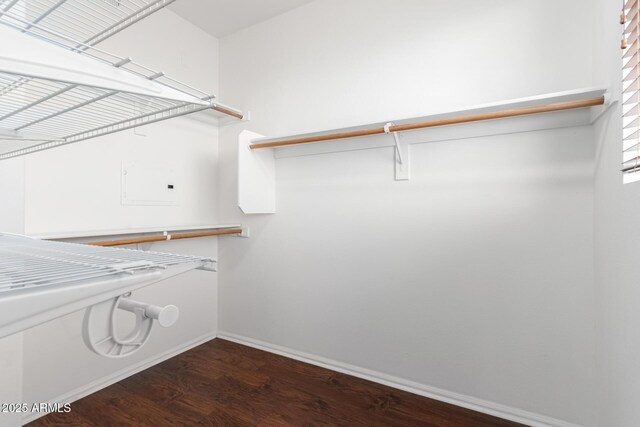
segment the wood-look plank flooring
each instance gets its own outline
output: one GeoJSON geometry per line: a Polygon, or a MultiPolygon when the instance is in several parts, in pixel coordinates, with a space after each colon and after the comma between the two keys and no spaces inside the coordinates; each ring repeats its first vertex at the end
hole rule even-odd
{"type": "Polygon", "coordinates": [[[52,426],[93,426],[97,427],[122,426],[150,427],[181,426],[401,426],[476,427],[519,426],[518,424],[339,373],[220,339],[215,339],[71,404],[72,412],[51,414],[30,423],[29,427],[52,426]]]}

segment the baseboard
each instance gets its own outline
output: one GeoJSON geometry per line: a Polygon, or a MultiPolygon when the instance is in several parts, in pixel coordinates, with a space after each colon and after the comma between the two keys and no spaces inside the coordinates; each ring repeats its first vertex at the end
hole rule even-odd
{"type": "MultiPolygon", "coordinates": [[[[90,383],[50,400],[48,403],[71,403],[88,395],[96,392],[148,368],[213,339],[216,338],[216,334],[212,333],[201,336],[184,344],[151,357],[105,377],[96,380],[90,383]]],[[[23,425],[35,420],[48,414],[46,412],[29,414],[22,419],[23,425]]]]}
{"type": "Polygon", "coordinates": [[[582,427],[575,424],[496,403],[422,384],[397,377],[366,369],[321,357],[227,332],[218,332],[217,337],[244,345],[280,355],[314,365],[353,376],[433,399],[505,419],[534,427],[582,427]]]}

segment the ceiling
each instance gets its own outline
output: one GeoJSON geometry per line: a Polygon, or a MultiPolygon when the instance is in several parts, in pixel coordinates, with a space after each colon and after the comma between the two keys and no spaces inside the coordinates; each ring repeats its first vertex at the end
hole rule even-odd
{"type": "Polygon", "coordinates": [[[213,36],[220,38],[276,16],[302,5],[309,3],[314,0],[179,0],[169,6],[171,10],[213,36]]]}

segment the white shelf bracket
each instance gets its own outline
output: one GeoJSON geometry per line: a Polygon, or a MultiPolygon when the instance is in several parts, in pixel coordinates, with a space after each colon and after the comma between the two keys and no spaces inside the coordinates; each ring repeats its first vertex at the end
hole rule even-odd
{"type": "Polygon", "coordinates": [[[263,138],[265,136],[245,130],[239,134],[238,153],[238,205],[244,214],[276,214],[275,158],[273,149],[255,150],[251,149],[252,140],[263,138]]]}
{"type": "Polygon", "coordinates": [[[242,229],[242,233],[236,235],[237,237],[244,238],[249,238],[250,236],[250,230],[248,226],[244,226],[240,229],[242,229]]]}
{"type": "Polygon", "coordinates": [[[610,87],[604,95],[605,101],[603,105],[594,107],[591,110],[591,124],[593,124],[597,121],[603,116],[614,106],[619,102],[618,100],[613,98],[611,94],[616,92],[610,87]]]}
{"type": "Polygon", "coordinates": [[[395,180],[409,180],[409,144],[401,140],[398,132],[393,132],[389,129],[394,125],[390,122],[383,127],[386,134],[392,134],[394,139],[395,147],[395,180]]]}

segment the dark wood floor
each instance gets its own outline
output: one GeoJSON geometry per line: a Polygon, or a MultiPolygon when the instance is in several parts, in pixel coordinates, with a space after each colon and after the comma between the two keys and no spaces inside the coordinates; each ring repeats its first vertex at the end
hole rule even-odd
{"type": "Polygon", "coordinates": [[[52,414],[30,423],[29,427],[48,426],[94,426],[98,427],[119,426],[257,426],[455,426],[474,427],[517,426],[517,424],[300,362],[219,339],[216,339],[71,404],[72,410],[69,414],[52,414]]]}

